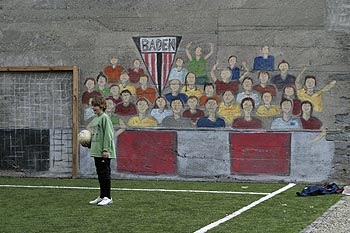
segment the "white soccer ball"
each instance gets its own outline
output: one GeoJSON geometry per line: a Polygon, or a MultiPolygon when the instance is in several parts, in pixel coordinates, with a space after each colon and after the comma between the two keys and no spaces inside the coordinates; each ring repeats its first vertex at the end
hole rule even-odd
{"type": "Polygon", "coordinates": [[[84,147],[86,147],[90,148],[91,144],[91,132],[88,130],[82,130],[78,135],[78,140],[80,144],[84,147]]]}

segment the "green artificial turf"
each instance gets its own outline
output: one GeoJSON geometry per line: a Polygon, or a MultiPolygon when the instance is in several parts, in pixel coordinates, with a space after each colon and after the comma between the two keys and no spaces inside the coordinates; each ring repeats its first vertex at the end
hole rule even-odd
{"type": "MultiPolygon", "coordinates": [[[[223,194],[203,193],[163,192],[129,191],[112,191],[113,201],[112,205],[102,207],[88,204],[88,202],[98,196],[98,190],[18,188],[12,188],[0,187],[0,232],[144,232],[178,232],[193,232],[234,212],[263,197],[262,195],[223,194]]],[[[299,232],[340,199],[342,195],[329,195],[313,197],[296,197],[295,192],[300,191],[304,186],[298,185],[262,203],[213,229],[208,232],[299,232]]],[[[205,190],[251,192],[264,192],[269,193],[277,190],[287,184],[237,183],[202,182],[149,181],[123,180],[112,180],[112,188],[191,190],[205,190]]],[[[24,178],[0,178],[0,184],[67,186],[90,187],[99,187],[96,179],[72,179],[24,178]]]]}

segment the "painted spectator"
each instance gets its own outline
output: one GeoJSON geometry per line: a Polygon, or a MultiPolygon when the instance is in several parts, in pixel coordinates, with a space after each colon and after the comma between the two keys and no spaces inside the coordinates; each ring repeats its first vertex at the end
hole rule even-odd
{"type": "Polygon", "coordinates": [[[286,85],[295,85],[295,83],[296,77],[288,73],[289,68],[289,64],[287,61],[283,60],[278,64],[278,68],[280,71],[280,73],[276,75],[272,76],[271,81],[277,88],[280,92],[286,85]]]}
{"type": "Polygon", "coordinates": [[[301,112],[301,102],[297,95],[296,96],[296,91],[294,85],[288,85],[284,87],[282,94],[282,99],[285,98],[291,100],[292,102],[293,107],[292,114],[296,116],[299,116],[301,112]]]}
{"type": "Polygon", "coordinates": [[[169,74],[169,76],[168,83],[171,80],[176,79],[180,81],[182,83],[180,84],[185,84],[185,78],[188,72],[188,70],[187,69],[183,67],[184,62],[182,58],[180,57],[179,56],[176,60],[176,67],[172,68],[169,74]]]}
{"type": "Polygon", "coordinates": [[[302,111],[300,119],[302,126],[303,129],[316,130],[320,130],[322,127],[322,122],[317,118],[312,115],[313,111],[313,106],[311,102],[309,101],[304,101],[301,103],[301,107],[302,111]]]}
{"type": "Polygon", "coordinates": [[[119,79],[121,74],[124,69],[122,66],[118,66],[117,64],[118,62],[118,58],[115,56],[113,56],[110,61],[111,65],[104,68],[103,72],[108,78],[108,82],[111,83],[115,83],[119,82],[119,79]]]}
{"type": "Polygon", "coordinates": [[[137,99],[136,105],[138,113],[138,115],[136,116],[131,117],[128,122],[128,126],[135,127],[153,127],[157,126],[157,120],[150,116],[147,116],[147,111],[149,108],[149,104],[147,99],[143,98],[142,98],[138,100],[137,99]]]}
{"type": "Polygon", "coordinates": [[[203,85],[209,81],[208,78],[208,73],[206,69],[206,62],[209,57],[213,54],[214,49],[214,45],[210,42],[210,51],[206,56],[202,57],[203,53],[201,47],[196,47],[195,50],[195,57],[193,58],[189,50],[191,46],[192,42],[191,42],[187,44],[186,49],[186,53],[190,62],[187,68],[189,72],[194,72],[197,78],[196,80],[196,84],[201,85],[203,85]]]}
{"type": "Polygon", "coordinates": [[[218,103],[216,99],[214,98],[208,98],[205,104],[206,112],[207,110],[208,114],[207,116],[204,116],[198,119],[197,123],[197,127],[207,127],[212,128],[225,127],[225,122],[222,118],[217,116],[218,103]]]}
{"type": "Polygon", "coordinates": [[[252,89],[253,84],[253,80],[249,77],[245,77],[242,82],[241,85],[244,91],[237,94],[236,102],[240,105],[243,99],[248,97],[253,99],[254,101],[254,106],[257,107],[261,104],[261,100],[259,95],[254,91],[252,89]]]}
{"type": "Polygon", "coordinates": [[[207,101],[207,99],[212,98],[216,99],[216,100],[219,104],[222,101],[219,96],[216,95],[215,88],[213,84],[211,83],[206,83],[204,86],[204,95],[200,97],[199,101],[201,106],[204,106],[207,101]]]}
{"type": "Polygon", "coordinates": [[[141,67],[141,63],[139,59],[134,59],[133,62],[133,67],[130,68],[129,67],[127,71],[130,79],[130,82],[135,84],[135,83],[139,82],[139,79],[141,75],[144,75],[144,71],[141,67]]]}
{"type": "Polygon", "coordinates": [[[271,93],[267,91],[268,92],[266,92],[262,94],[262,98],[263,104],[258,107],[257,110],[256,115],[263,118],[271,118],[280,115],[280,107],[277,105],[273,105],[271,104],[273,97],[271,93]]]}
{"type": "Polygon", "coordinates": [[[223,92],[222,97],[223,102],[219,104],[219,106],[218,115],[222,117],[225,120],[226,126],[230,127],[234,119],[241,116],[241,113],[239,105],[236,102],[235,104],[235,100],[233,92],[231,90],[227,90],[223,92]]]}
{"type": "Polygon", "coordinates": [[[260,120],[259,119],[252,116],[252,112],[255,107],[255,104],[254,99],[250,98],[251,97],[247,97],[243,99],[241,103],[241,108],[243,112],[242,117],[237,118],[233,120],[232,124],[232,128],[241,129],[258,129],[262,128],[262,125],[260,120]]]}
{"type": "Polygon", "coordinates": [[[94,97],[95,96],[101,96],[101,93],[95,90],[95,88],[96,82],[94,78],[87,78],[84,82],[85,87],[86,85],[87,90],[83,92],[82,97],[82,104],[84,104],[88,105],[89,103],[90,98],[94,97]]]}
{"type": "Polygon", "coordinates": [[[235,94],[237,93],[239,84],[239,78],[234,80],[233,82],[231,79],[231,72],[229,68],[225,68],[221,70],[220,74],[221,80],[220,80],[216,77],[215,72],[217,70],[218,64],[217,62],[212,68],[210,74],[211,74],[211,78],[216,87],[216,93],[217,95],[221,95],[224,91],[229,90],[233,92],[235,94]]]}
{"type": "Polygon", "coordinates": [[[259,83],[260,84],[254,85],[252,89],[257,92],[261,94],[260,95],[264,94],[265,92],[269,92],[272,96],[276,96],[277,91],[276,90],[275,86],[268,84],[270,78],[270,74],[266,71],[260,71],[258,75],[259,83]]]}
{"type": "Polygon", "coordinates": [[[284,130],[297,129],[301,129],[301,124],[299,119],[297,118],[293,118],[292,111],[292,101],[289,99],[283,98],[281,101],[280,105],[282,114],[282,116],[273,120],[271,124],[271,129],[276,130],[284,130]]]}
{"type": "Polygon", "coordinates": [[[336,80],[333,80],[320,90],[318,91],[315,90],[316,84],[316,77],[314,76],[306,76],[305,79],[304,83],[304,87],[301,85],[299,76],[296,82],[298,96],[300,100],[305,101],[307,100],[311,102],[313,106],[313,110],[317,112],[322,112],[323,110],[323,95],[332,88],[333,88],[336,83],[336,80]]]}
{"type": "Polygon", "coordinates": [[[139,82],[140,86],[136,88],[136,91],[137,99],[144,98],[146,98],[149,102],[153,104],[156,98],[157,94],[157,92],[155,88],[148,85],[149,81],[149,77],[147,75],[143,74],[139,76],[139,82]]]}
{"type": "Polygon", "coordinates": [[[111,120],[113,125],[119,125],[119,120],[120,120],[118,116],[116,115],[115,114],[115,105],[112,99],[111,98],[107,98],[105,99],[106,101],[106,108],[105,113],[109,116],[111,120]]]}
{"type": "Polygon", "coordinates": [[[123,72],[120,76],[120,82],[119,87],[121,92],[126,89],[129,90],[132,95],[132,96],[136,96],[136,89],[134,85],[130,83],[130,78],[128,74],[129,73],[123,72]]]}
{"type": "Polygon", "coordinates": [[[165,98],[161,96],[158,96],[155,101],[155,103],[153,108],[151,111],[150,115],[156,119],[159,126],[162,123],[163,119],[173,114],[172,110],[169,110],[167,107],[167,102],[165,98]]]}
{"type": "Polygon", "coordinates": [[[253,71],[259,71],[263,70],[268,71],[273,71],[274,69],[274,65],[275,61],[274,56],[270,55],[269,52],[269,48],[268,46],[264,46],[261,50],[262,54],[262,56],[255,57],[253,65],[253,71]]]}
{"type": "Polygon", "coordinates": [[[199,98],[203,95],[203,89],[199,87],[197,87],[196,82],[196,77],[194,73],[190,72],[188,72],[185,78],[185,84],[182,88],[181,93],[183,93],[187,95],[187,96],[191,96],[193,95],[199,98]]]}
{"type": "Polygon", "coordinates": [[[180,93],[181,84],[179,80],[175,79],[174,79],[169,82],[169,85],[171,92],[166,94],[165,97],[168,102],[171,103],[172,100],[176,98],[180,98],[183,102],[183,103],[187,103],[187,100],[188,96],[186,94],[182,93],[180,93]]]}
{"type": "Polygon", "coordinates": [[[120,94],[120,89],[118,84],[112,84],[110,87],[110,93],[111,95],[107,98],[110,98],[114,103],[116,105],[122,102],[122,100],[120,94]]]}
{"type": "Polygon", "coordinates": [[[90,97],[87,108],[84,111],[84,120],[85,122],[89,122],[95,115],[95,114],[92,108],[92,103],[93,97],[90,97]]]}
{"type": "Polygon", "coordinates": [[[195,96],[189,96],[188,99],[187,103],[189,107],[189,108],[184,111],[182,115],[183,117],[190,118],[193,124],[195,125],[198,119],[199,118],[205,115],[203,111],[202,110],[198,108],[198,102],[199,102],[197,97],[195,96]]]}
{"type": "Polygon", "coordinates": [[[122,102],[117,105],[116,108],[115,113],[121,116],[128,116],[135,115],[137,114],[136,105],[131,102],[132,98],[131,92],[127,89],[121,92],[122,102]]]}
{"type": "Polygon", "coordinates": [[[185,127],[183,128],[188,128],[193,126],[193,125],[190,119],[182,117],[182,111],[184,107],[184,105],[181,99],[180,98],[176,98],[171,101],[170,105],[172,109],[173,115],[166,117],[162,122],[162,126],[174,128],[185,127]]]}
{"type": "Polygon", "coordinates": [[[106,97],[110,95],[110,90],[108,86],[107,87],[107,82],[108,80],[106,76],[101,72],[100,73],[97,77],[97,86],[96,90],[104,97],[106,97]]]}
{"type": "Polygon", "coordinates": [[[228,62],[229,66],[227,68],[231,71],[231,75],[230,80],[234,81],[238,81],[240,77],[240,68],[236,65],[237,63],[237,57],[233,55],[228,58],[228,62]]]}

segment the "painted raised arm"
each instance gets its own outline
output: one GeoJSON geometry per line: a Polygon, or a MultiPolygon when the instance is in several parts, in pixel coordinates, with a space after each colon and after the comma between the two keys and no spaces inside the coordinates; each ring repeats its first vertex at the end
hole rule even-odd
{"type": "Polygon", "coordinates": [[[302,81],[301,83],[301,78],[304,72],[306,71],[307,67],[305,66],[299,74],[296,79],[295,83],[297,90],[301,89],[303,86],[302,81]]]}
{"type": "Polygon", "coordinates": [[[190,53],[189,49],[192,44],[192,42],[189,42],[186,46],[186,54],[189,60],[192,61],[192,55],[190,53]]]}
{"type": "Polygon", "coordinates": [[[212,81],[215,82],[217,81],[217,76],[216,78],[215,71],[216,71],[219,64],[217,61],[212,68],[210,73],[212,81]]]}
{"type": "Polygon", "coordinates": [[[206,60],[213,54],[214,50],[214,44],[213,43],[209,43],[210,45],[210,52],[203,58],[206,60]]]}

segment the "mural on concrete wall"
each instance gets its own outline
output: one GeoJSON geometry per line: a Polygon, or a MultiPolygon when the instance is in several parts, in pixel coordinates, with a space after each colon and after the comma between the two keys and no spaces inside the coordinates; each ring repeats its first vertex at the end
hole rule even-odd
{"type": "Polygon", "coordinates": [[[227,64],[220,64],[216,62],[212,66],[207,62],[209,57],[214,53],[214,45],[209,43],[207,55],[203,53],[203,45],[190,42],[185,46],[186,59],[180,56],[176,57],[181,40],[180,36],[141,36],[132,38],[140,55],[141,59],[135,58],[129,68],[125,69],[116,56],[112,56],[109,65],[102,69],[96,78],[88,77],[84,83],[86,89],[82,94],[81,102],[84,106],[84,119],[87,124],[93,116],[89,106],[89,99],[94,96],[105,96],[109,102],[107,112],[111,117],[113,124],[118,125],[120,121],[131,127],[157,127],[172,128],[223,127],[237,129],[319,130],[324,131],[323,124],[317,117],[323,110],[323,95],[336,84],[332,81],[321,89],[317,88],[316,77],[309,75],[303,77],[306,67],[296,76],[289,72],[290,64],[285,60],[276,63],[275,58],[270,52],[269,46],[263,45],[260,51],[261,55],[254,58],[250,66],[245,60],[238,66],[239,58],[232,54],[227,60],[227,64]]]}

